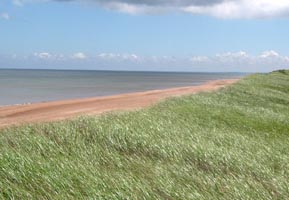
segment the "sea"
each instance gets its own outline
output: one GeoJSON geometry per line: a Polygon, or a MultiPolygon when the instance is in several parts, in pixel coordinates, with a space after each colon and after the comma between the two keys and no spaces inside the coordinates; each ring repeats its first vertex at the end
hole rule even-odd
{"type": "Polygon", "coordinates": [[[45,102],[59,100],[93,97],[145,91],[150,90],[187,86],[193,86],[202,84],[208,81],[214,80],[235,78],[239,78],[245,75],[244,73],[213,73],[179,72],[144,72],[122,71],[95,71],[73,70],[38,70],[0,69],[0,106],[3,106],[19,104],[26,104],[38,102],[45,102]]]}

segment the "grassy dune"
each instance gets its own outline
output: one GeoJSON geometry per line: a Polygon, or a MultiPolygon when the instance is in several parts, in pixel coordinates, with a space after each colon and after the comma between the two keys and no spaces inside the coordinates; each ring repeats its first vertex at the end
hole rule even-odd
{"type": "Polygon", "coordinates": [[[85,117],[63,122],[25,126],[0,130],[0,198],[31,199],[144,199],[246,199],[289,199],[289,71],[279,71],[268,74],[260,74],[252,75],[232,86],[213,93],[204,93],[183,97],[170,99],[150,108],[134,112],[108,114],[100,117],[85,117]]]}

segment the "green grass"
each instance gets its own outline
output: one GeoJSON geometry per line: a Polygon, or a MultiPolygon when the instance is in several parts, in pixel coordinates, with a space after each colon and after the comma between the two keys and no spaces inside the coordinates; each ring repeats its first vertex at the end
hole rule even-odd
{"type": "Polygon", "coordinates": [[[204,93],[166,100],[150,108],[132,112],[107,114],[99,117],[82,117],[74,120],[52,123],[30,125],[8,128],[0,131],[0,198],[7,199],[139,199],[213,199],[253,199],[289,199],[289,71],[278,71],[268,74],[259,74],[251,75],[234,85],[213,93],[204,93]]]}

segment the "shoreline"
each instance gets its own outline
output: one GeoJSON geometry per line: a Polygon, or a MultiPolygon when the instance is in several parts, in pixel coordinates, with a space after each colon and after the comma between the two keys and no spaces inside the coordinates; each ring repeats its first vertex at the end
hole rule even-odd
{"type": "Polygon", "coordinates": [[[19,125],[28,123],[49,122],[67,119],[83,115],[95,115],[107,112],[116,111],[126,111],[140,109],[154,104],[169,97],[179,96],[193,94],[200,92],[207,92],[216,90],[232,84],[241,79],[221,79],[219,80],[210,81],[201,85],[156,90],[152,90],[141,92],[128,93],[116,95],[86,98],[62,100],[58,101],[44,102],[27,104],[9,105],[0,107],[0,128],[16,125],[19,125]]]}

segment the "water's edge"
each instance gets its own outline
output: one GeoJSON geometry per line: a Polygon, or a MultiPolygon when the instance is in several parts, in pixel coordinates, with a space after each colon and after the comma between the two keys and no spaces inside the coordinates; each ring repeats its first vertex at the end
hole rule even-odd
{"type": "Polygon", "coordinates": [[[205,73],[161,72],[130,72],[108,71],[70,71],[48,70],[14,70],[0,69],[0,107],[11,105],[19,105],[43,102],[58,101],[58,100],[73,99],[96,97],[107,96],[127,93],[149,91],[147,90],[165,89],[179,87],[200,85],[206,82],[214,80],[225,79],[239,78],[247,74],[239,73],[205,73]]]}

